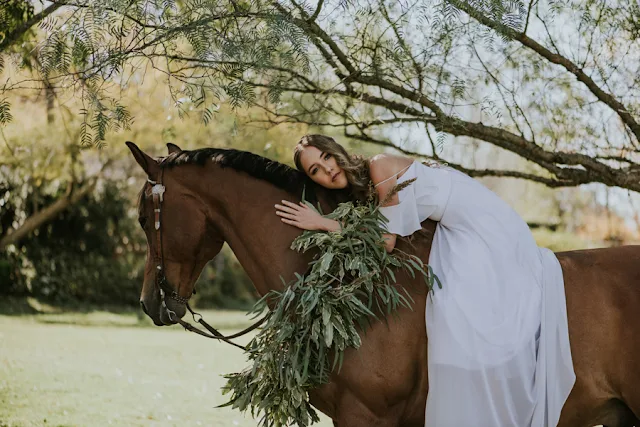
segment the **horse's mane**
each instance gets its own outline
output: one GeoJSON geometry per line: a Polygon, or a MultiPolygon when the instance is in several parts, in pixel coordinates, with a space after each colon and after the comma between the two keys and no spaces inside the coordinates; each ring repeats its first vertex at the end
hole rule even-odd
{"type": "Polygon", "coordinates": [[[175,152],[162,159],[159,163],[161,167],[166,168],[187,164],[195,164],[203,166],[210,160],[218,164],[223,168],[228,167],[247,174],[258,179],[266,181],[279,188],[284,190],[297,197],[301,197],[304,191],[305,199],[314,204],[318,202],[318,192],[323,192],[331,205],[349,198],[344,191],[335,191],[327,190],[317,184],[304,173],[284,164],[250,152],[233,149],[214,148],[209,147],[192,150],[186,150],[175,152]]]}

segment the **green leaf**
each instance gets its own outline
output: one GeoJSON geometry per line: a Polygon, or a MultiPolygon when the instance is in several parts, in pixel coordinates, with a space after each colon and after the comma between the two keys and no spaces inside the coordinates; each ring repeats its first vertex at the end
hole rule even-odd
{"type": "Polygon", "coordinates": [[[328,304],[324,304],[322,308],[322,317],[323,323],[325,326],[329,324],[331,316],[331,312],[328,304]]]}
{"type": "Polygon", "coordinates": [[[330,348],[333,342],[333,338],[334,328],[332,324],[331,323],[327,323],[325,324],[324,337],[324,341],[327,348],[330,348]]]}
{"type": "Polygon", "coordinates": [[[10,106],[9,102],[5,99],[0,99],[0,126],[5,125],[12,121],[13,117],[10,111],[10,106]]]}
{"type": "Polygon", "coordinates": [[[322,274],[326,274],[329,269],[330,266],[334,256],[332,252],[328,252],[324,254],[323,254],[321,258],[320,273],[322,274]]]}

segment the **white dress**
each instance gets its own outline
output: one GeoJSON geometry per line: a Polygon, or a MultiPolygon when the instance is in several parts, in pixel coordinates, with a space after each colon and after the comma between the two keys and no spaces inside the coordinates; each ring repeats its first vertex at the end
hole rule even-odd
{"type": "Polygon", "coordinates": [[[494,193],[467,175],[446,167],[430,167],[414,161],[397,183],[413,178],[418,179],[398,194],[400,204],[382,208],[382,212],[389,220],[387,231],[406,237],[421,228],[421,222],[428,218],[438,221],[428,262],[442,283],[428,299],[425,313],[428,342],[428,364],[429,386],[424,427],[552,427],[557,425],[562,407],[573,386],[575,379],[569,344],[564,287],[561,266],[552,251],[538,247],[527,225],[511,207],[494,193]]]}

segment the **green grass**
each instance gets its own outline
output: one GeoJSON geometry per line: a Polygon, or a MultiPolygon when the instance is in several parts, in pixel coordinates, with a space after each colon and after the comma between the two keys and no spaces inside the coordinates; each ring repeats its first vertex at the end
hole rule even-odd
{"type": "MultiPolygon", "coordinates": [[[[0,427],[55,426],[256,426],[257,422],[248,415],[229,408],[214,408],[227,401],[220,391],[225,379],[220,375],[244,368],[247,364],[241,350],[184,331],[178,327],[151,327],[149,319],[139,317],[135,311],[112,312],[96,310],[77,312],[62,311],[41,305],[35,313],[28,309],[4,310],[0,318],[0,427]]],[[[229,332],[248,325],[250,320],[244,313],[207,311],[202,313],[210,323],[229,332]]],[[[319,426],[331,426],[330,422],[324,417],[319,426]]]]}

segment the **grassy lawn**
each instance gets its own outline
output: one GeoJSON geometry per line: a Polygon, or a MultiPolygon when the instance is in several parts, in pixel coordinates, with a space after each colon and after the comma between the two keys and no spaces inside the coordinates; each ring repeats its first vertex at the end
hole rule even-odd
{"type": "MultiPolygon", "coordinates": [[[[245,357],[239,349],[186,332],[178,327],[153,327],[146,318],[141,319],[135,312],[116,313],[100,311],[0,315],[0,427],[58,426],[256,426],[257,422],[248,415],[229,408],[214,408],[226,401],[220,390],[225,381],[221,374],[237,371],[246,366],[245,357]]],[[[240,312],[207,312],[203,315],[211,323],[229,332],[246,326],[250,319],[240,312]]],[[[324,417],[319,426],[331,426],[330,422],[324,417]]]]}

